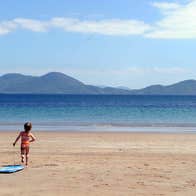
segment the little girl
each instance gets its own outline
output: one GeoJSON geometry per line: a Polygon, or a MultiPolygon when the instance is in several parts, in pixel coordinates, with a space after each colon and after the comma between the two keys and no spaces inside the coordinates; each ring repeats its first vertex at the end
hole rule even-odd
{"type": "Polygon", "coordinates": [[[35,137],[34,136],[30,131],[32,128],[32,124],[29,122],[28,122],[24,124],[24,131],[21,131],[13,144],[13,146],[15,146],[18,140],[21,138],[21,162],[24,163],[24,158],[26,158],[26,166],[28,165],[28,161],[29,151],[30,142],[31,142],[35,141],[35,137]]]}

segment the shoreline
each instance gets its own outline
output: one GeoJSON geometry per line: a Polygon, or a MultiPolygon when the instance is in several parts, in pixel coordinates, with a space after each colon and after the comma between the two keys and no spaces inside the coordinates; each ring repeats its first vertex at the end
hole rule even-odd
{"type": "MultiPolygon", "coordinates": [[[[185,126],[176,127],[172,126],[173,127],[167,126],[146,126],[148,127],[142,126],[131,126],[133,127],[125,126],[113,126],[109,125],[97,126],[94,125],[90,126],[57,126],[43,126],[45,125],[39,126],[33,123],[33,130],[37,132],[76,132],[80,133],[87,132],[91,133],[96,132],[100,133],[104,132],[113,133],[117,132],[122,133],[192,133],[196,133],[196,127],[188,126],[189,127],[185,126]]],[[[23,130],[23,124],[17,124],[7,125],[3,124],[3,126],[0,122],[0,133],[3,132],[15,132],[21,130],[23,130]]]]}
{"type": "MultiPolygon", "coordinates": [[[[196,135],[196,131],[194,132],[159,132],[158,131],[154,132],[149,132],[151,131],[146,132],[138,131],[140,132],[134,131],[99,131],[71,131],[73,130],[59,131],[41,130],[34,130],[30,131],[33,133],[44,134],[64,134],[62,135],[71,134],[75,135],[79,134],[83,135],[87,134],[92,135],[111,135],[126,135],[124,134],[131,135],[196,135]]],[[[4,130],[2,131],[0,131],[0,134],[9,134],[18,133],[23,130],[7,130],[9,131],[4,130]]]]}

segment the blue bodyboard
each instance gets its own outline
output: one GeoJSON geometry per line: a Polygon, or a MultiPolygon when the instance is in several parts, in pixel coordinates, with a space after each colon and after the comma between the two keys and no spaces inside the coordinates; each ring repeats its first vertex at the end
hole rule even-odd
{"type": "Polygon", "coordinates": [[[0,173],[12,173],[20,171],[24,169],[25,167],[22,165],[9,165],[7,166],[1,167],[0,169],[0,173]]]}

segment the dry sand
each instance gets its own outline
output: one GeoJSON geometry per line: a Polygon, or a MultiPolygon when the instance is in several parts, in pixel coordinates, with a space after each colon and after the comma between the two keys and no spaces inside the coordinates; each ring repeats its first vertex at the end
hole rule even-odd
{"type": "MultiPolygon", "coordinates": [[[[141,195],[150,196],[172,195],[179,196],[196,196],[196,134],[181,134],[131,133],[88,133],[36,132],[37,141],[31,145],[30,159],[30,163],[29,167],[22,171],[12,174],[0,174],[0,196],[8,195],[13,196],[54,196],[58,195],[69,196],[133,196],[141,195]]],[[[14,149],[11,145],[17,133],[11,132],[4,133],[0,132],[0,165],[12,164],[14,160],[14,150],[16,153],[17,163],[19,163],[19,143],[14,149]]]]}

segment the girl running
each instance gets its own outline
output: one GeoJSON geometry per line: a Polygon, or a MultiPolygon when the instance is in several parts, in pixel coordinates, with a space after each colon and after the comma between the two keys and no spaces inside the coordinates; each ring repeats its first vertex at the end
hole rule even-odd
{"type": "Polygon", "coordinates": [[[28,165],[29,151],[29,149],[30,143],[35,141],[35,138],[33,134],[31,133],[30,132],[32,128],[32,124],[29,122],[28,122],[24,124],[24,131],[21,131],[13,144],[13,146],[15,146],[18,140],[21,138],[21,162],[24,163],[24,158],[25,160],[26,167],[28,165]]]}

